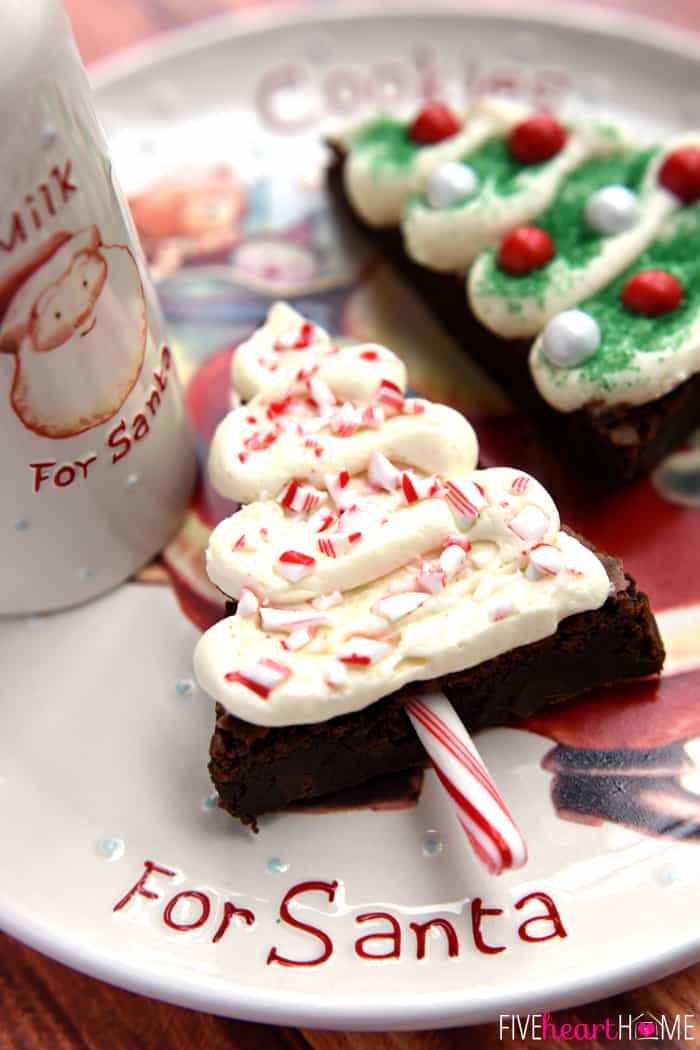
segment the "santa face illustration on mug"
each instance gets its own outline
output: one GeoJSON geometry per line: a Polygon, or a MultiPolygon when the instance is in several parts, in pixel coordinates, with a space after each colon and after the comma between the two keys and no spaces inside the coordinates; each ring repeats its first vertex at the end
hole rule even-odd
{"type": "Polygon", "coordinates": [[[99,228],[93,226],[73,234],[56,234],[36,251],[34,260],[3,282],[11,295],[0,328],[0,350],[15,356],[15,368],[10,394],[12,408],[24,426],[39,435],[56,439],[77,435],[113,417],[132,389],[142,369],[146,342],[146,311],[143,288],[136,262],[127,246],[103,244],[99,228]]]}

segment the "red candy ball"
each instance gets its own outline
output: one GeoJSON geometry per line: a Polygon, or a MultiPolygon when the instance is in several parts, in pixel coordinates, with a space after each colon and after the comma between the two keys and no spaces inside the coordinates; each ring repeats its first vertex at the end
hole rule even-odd
{"type": "Polygon", "coordinates": [[[532,164],[546,160],[557,154],[564,146],[567,136],[567,131],[561,124],[548,114],[540,113],[527,118],[515,126],[509,135],[508,144],[512,156],[523,163],[532,164]]]}
{"type": "Polygon", "coordinates": [[[462,129],[462,123],[448,107],[442,103],[434,102],[424,106],[415,117],[409,128],[409,138],[417,144],[435,144],[453,136],[462,129]]]}
{"type": "Polygon", "coordinates": [[[700,147],[688,146],[673,151],[666,157],[659,171],[659,181],[662,186],[680,198],[686,203],[690,203],[700,198],[700,147]]]}
{"type": "Polygon", "coordinates": [[[514,229],[508,233],[501,243],[498,255],[498,265],[505,271],[514,275],[524,275],[542,267],[554,256],[555,248],[552,238],[543,230],[534,226],[522,226],[514,229]]]}
{"type": "Polygon", "coordinates": [[[679,306],[683,298],[683,288],[679,281],[671,274],[662,270],[645,270],[633,275],[626,283],[622,292],[622,301],[627,308],[636,313],[648,316],[654,316],[670,312],[679,306]]]}

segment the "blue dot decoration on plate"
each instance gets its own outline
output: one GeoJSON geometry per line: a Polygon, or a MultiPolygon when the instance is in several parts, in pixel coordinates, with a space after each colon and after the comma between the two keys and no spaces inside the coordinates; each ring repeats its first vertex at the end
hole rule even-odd
{"type": "Polygon", "coordinates": [[[213,791],[202,800],[202,809],[206,812],[211,812],[217,809],[219,797],[217,791],[213,791]]]}
{"type": "Polygon", "coordinates": [[[88,566],[83,566],[78,571],[79,580],[86,581],[94,577],[95,573],[94,569],[88,566]]]}
{"type": "Polygon", "coordinates": [[[287,872],[290,868],[290,864],[275,856],[269,859],[266,864],[266,869],[269,874],[278,874],[287,872]]]}
{"type": "Polygon", "coordinates": [[[23,518],[17,519],[14,523],[14,527],[16,531],[20,532],[24,532],[30,529],[30,524],[29,520],[23,518]]]}
{"type": "Polygon", "coordinates": [[[136,473],[130,473],[126,479],[125,484],[128,489],[133,489],[140,483],[141,479],[140,474],[136,473]]]}
{"type": "Polygon", "coordinates": [[[176,681],[175,686],[175,691],[178,696],[184,696],[190,693],[194,688],[194,683],[191,679],[181,678],[176,681]]]}
{"type": "Polygon", "coordinates": [[[421,850],[424,856],[429,857],[439,856],[443,852],[444,846],[436,831],[428,831],[424,837],[421,844],[421,850]]]}
{"type": "Polygon", "coordinates": [[[112,861],[120,858],[124,855],[125,849],[125,844],[122,839],[114,837],[106,837],[97,842],[97,849],[98,855],[104,859],[112,861]]]}
{"type": "Polygon", "coordinates": [[[41,135],[41,140],[43,148],[48,148],[53,144],[57,137],[57,129],[52,125],[48,124],[43,129],[41,135]]]}

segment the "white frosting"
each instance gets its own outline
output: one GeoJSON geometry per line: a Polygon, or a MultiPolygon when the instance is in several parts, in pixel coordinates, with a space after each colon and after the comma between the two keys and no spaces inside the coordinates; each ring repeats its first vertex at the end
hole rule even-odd
{"type": "Polygon", "coordinates": [[[640,215],[637,223],[623,232],[603,239],[598,253],[579,267],[572,266],[571,259],[554,259],[548,265],[547,284],[541,294],[517,298],[517,311],[503,294],[483,291],[482,284],[490,259],[487,255],[476,259],[470,271],[467,283],[469,300],[472,311],[483,324],[505,339],[534,337],[551,317],[576,305],[610,283],[617,275],[634,261],[658,235],[664,224],[684,203],[660,185],[657,178],[659,169],[668,153],[684,145],[697,144],[699,137],[696,133],[675,138],[653,159],[644,177],[639,195],[640,215]]]}
{"type": "Polygon", "coordinates": [[[692,323],[683,342],[672,349],[637,353],[628,367],[613,375],[606,386],[588,379],[576,369],[555,370],[543,359],[539,338],[531,348],[529,360],[532,376],[542,397],[560,412],[572,412],[592,402],[598,405],[628,404],[641,405],[664,396],[700,370],[700,315],[692,323]]]}
{"type": "Polygon", "coordinates": [[[379,450],[397,463],[424,471],[458,472],[475,466],[478,448],[473,430],[462,415],[449,407],[416,399],[404,399],[406,376],[402,362],[386,348],[363,344],[326,353],[331,346],[327,335],[319,328],[309,350],[273,351],[280,339],[292,341],[306,321],[288,306],[273,305],[267,323],[234,354],[233,374],[241,396],[249,396],[262,388],[271,389],[229,413],[216,429],[208,457],[211,482],[224,497],[243,503],[275,496],[289,478],[321,483],[325,475],[346,469],[352,475],[365,470],[371,453],[379,450]],[[279,371],[267,373],[260,361],[275,361],[280,358],[279,371]],[[312,396],[327,398],[327,403],[310,402],[312,396]]]}
{"type": "MultiPolygon", "coordinates": [[[[464,271],[483,249],[498,240],[510,229],[529,222],[549,206],[566,176],[587,160],[619,151],[627,141],[623,131],[613,136],[610,129],[600,130],[594,125],[579,124],[571,127],[565,144],[561,150],[544,165],[524,166],[517,179],[517,191],[505,195],[498,193],[488,181],[484,182],[479,192],[461,206],[437,210],[418,200],[410,206],[402,225],[406,252],[417,262],[437,271],[464,271]]],[[[516,120],[505,110],[498,122],[495,118],[492,137],[505,137],[521,116],[516,120]]]]}
{"type": "Polygon", "coordinates": [[[377,227],[396,225],[401,221],[404,207],[410,196],[421,189],[430,173],[442,164],[460,159],[478,147],[502,128],[513,126],[529,114],[529,109],[521,104],[502,99],[485,99],[477,102],[466,113],[462,130],[444,141],[420,148],[412,165],[402,168],[386,166],[376,169],[376,152],[370,147],[352,148],[352,141],[359,128],[350,129],[340,140],[349,151],[343,167],[344,189],[353,207],[368,225],[377,227]]]}
{"type": "MultiPolygon", "coordinates": [[[[351,581],[341,603],[325,611],[306,601],[288,605],[275,604],[262,590],[272,574],[269,565],[257,582],[258,591],[277,613],[263,624],[264,606],[253,615],[228,617],[209,630],[198,644],[195,655],[195,671],[201,686],[237,716],[259,725],[282,725],[318,721],[361,708],[410,682],[430,679],[475,665],[504,652],[552,634],[563,617],[602,605],[609,593],[609,579],[597,557],[570,536],[560,532],[557,510],[545,490],[531,478],[524,492],[513,493],[513,484],[527,477],[509,468],[495,468],[452,479],[461,488],[474,481],[483,487],[487,503],[468,531],[461,531],[453,517],[452,532],[472,546],[454,568],[454,543],[420,557],[421,533],[402,552],[403,566],[366,583],[367,571],[353,584],[351,571],[342,577],[351,581]],[[281,668],[279,683],[263,698],[249,684],[266,680],[268,666],[262,660],[281,668]],[[559,570],[554,574],[537,566],[539,544],[550,544],[555,558],[539,562],[559,570]],[[437,593],[431,593],[421,576],[431,572],[445,581],[437,593]],[[249,682],[226,679],[231,673],[240,672],[249,682]],[[441,556],[451,577],[439,565],[441,556]],[[528,554],[536,546],[533,561],[528,554]]],[[[256,512],[271,525],[277,515],[271,504],[261,504],[256,512]]],[[[260,551],[249,555],[253,575],[260,562],[260,551]]],[[[269,555],[277,553],[277,530],[269,555]]],[[[386,535],[387,548],[391,550],[393,536],[386,535]]]]}
{"type": "Polygon", "coordinates": [[[393,461],[428,472],[434,463],[442,471],[459,469],[466,460],[472,460],[477,445],[472,428],[458,412],[446,406],[429,403],[421,414],[396,415],[386,419],[379,429],[363,425],[349,438],[332,434],[329,421],[336,417],[309,409],[303,390],[300,397],[293,399],[286,414],[270,422],[266,422],[268,400],[261,396],[230,413],[217,428],[210,451],[209,471],[212,484],[224,497],[243,503],[275,495],[289,478],[320,483],[325,475],[346,469],[352,475],[365,470],[371,451],[381,451],[393,461]],[[269,434],[275,439],[268,448],[249,448],[259,443],[256,436],[261,433],[263,442],[269,434]],[[296,422],[312,427],[305,436],[297,433],[296,422]],[[232,450],[241,451],[242,461],[232,450]]]}
{"type": "Polygon", "coordinates": [[[318,515],[319,524],[328,516],[333,515],[332,524],[321,532],[309,527],[307,515],[290,515],[276,502],[255,502],[219,524],[212,534],[207,553],[207,571],[212,581],[226,594],[238,598],[245,586],[274,602],[287,604],[302,601],[338,590],[343,591],[366,584],[399,568],[418,555],[437,549],[456,531],[454,518],[443,498],[429,498],[408,505],[400,492],[376,495],[367,486],[353,482],[350,486],[362,508],[358,514],[340,516],[331,499],[327,499],[318,515]],[[296,583],[280,575],[276,568],[283,552],[290,549],[303,553],[315,559],[313,571],[296,583]],[[324,556],[323,550],[334,550],[337,545],[338,556],[324,556]],[[236,546],[242,535],[244,540],[240,547],[236,546]],[[245,548],[252,543],[255,549],[245,548]]]}
{"type": "Polygon", "coordinates": [[[238,346],[232,360],[232,383],[237,394],[244,400],[249,400],[262,391],[270,397],[288,388],[301,368],[314,367],[314,376],[332,387],[339,399],[370,401],[380,379],[388,379],[405,391],[406,385],[406,371],[403,362],[387,348],[370,344],[341,347],[334,345],[324,329],[307,321],[286,303],[277,302],[270,308],[266,322],[245,342],[238,346]],[[308,345],[300,347],[294,345],[308,340],[308,345]]]}
{"type": "MultiPolygon", "coordinates": [[[[426,404],[423,412],[404,414],[397,401],[384,424],[369,432],[375,441],[363,444],[361,428],[345,438],[345,471],[357,447],[356,474],[332,473],[300,486],[293,441],[260,452],[273,459],[277,479],[290,455],[279,492],[271,488],[267,460],[258,464],[256,501],[220,524],[213,533],[208,552],[208,571],[217,586],[240,601],[237,612],[208,630],[195,649],[195,671],[201,686],[230,712],[250,722],[269,726],[321,721],[362,707],[410,682],[436,678],[552,634],[564,617],[603,605],[611,586],[600,561],[576,540],[560,531],[557,510],[548,493],[532,478],[509,468],[474,470],[478,451],[469,423],[444,406],[426,404]],[[404,423],[413,470],[402,470],[379,453],[384,429],[404,423]],[[449,413],[437,428],[439,442],[419,430],[434,414],[449,413]],[[445,422],[462,419],[463,446],[455,446],[445,422]]],[[[212,454],[216,477],[235,475],[241,443],[237,428],[228,426],[212,454]]],[[[264,395],[230,415],[237,418],[264,395]]]]}

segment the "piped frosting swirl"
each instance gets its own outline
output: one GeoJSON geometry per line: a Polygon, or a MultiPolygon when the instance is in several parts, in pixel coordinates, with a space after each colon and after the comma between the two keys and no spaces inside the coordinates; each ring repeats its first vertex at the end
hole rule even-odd
{"type": "Polygon", "coordinates": [[[321,721],[363,707],[410,682],[438,678],[553,633],[564,616],[601,606],[610,592],[607,574],[596,556],[561,529],[557,509],[548,493],[532,477],[511,468],[476,469],[478,450],[472,426],[455,410],[406,396],[404,367],[390,351],[373,345],[336,349],[327,334],[282,304],[275,305],[263,327],[233,355],[237,389],[251,398],[220,423],[211,450],[211,476],[222,495],[248,504],[215,528],[207,551],[207,569],[215,585],[238,602],[237,612],[206,631],[195,652],[195,670],[201,686],[238,717],[265,726],[321,721]]]}

